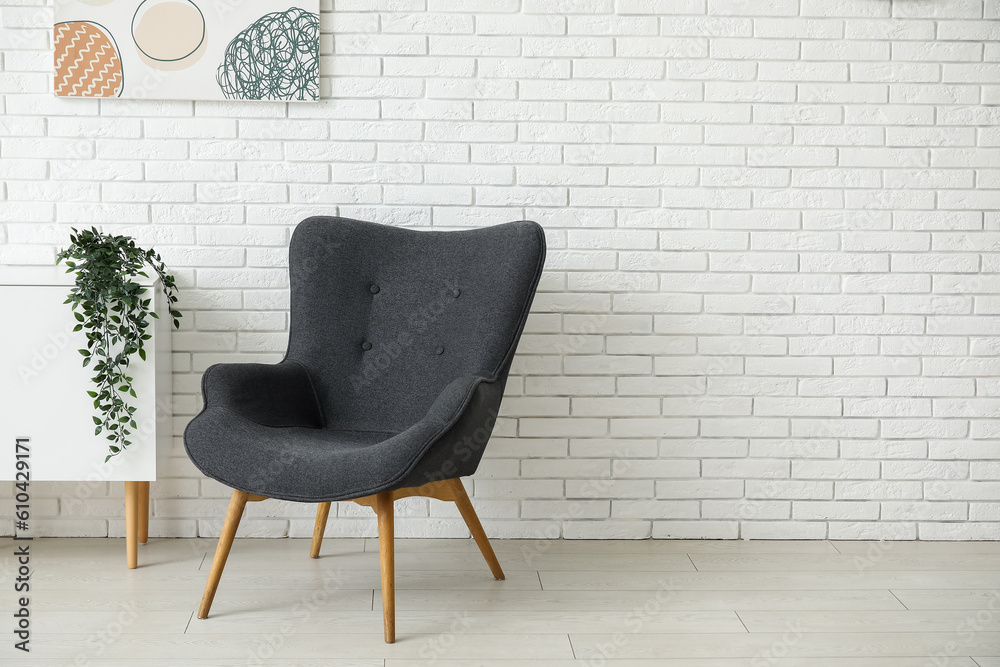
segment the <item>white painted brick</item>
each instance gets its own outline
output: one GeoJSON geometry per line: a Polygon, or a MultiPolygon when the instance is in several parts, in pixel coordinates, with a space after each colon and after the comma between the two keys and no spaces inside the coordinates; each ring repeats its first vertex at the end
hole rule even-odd
{"type": "Polygon", "coordinates": [[[914,481],[836,481],[835,486],[836,499],[871,499],[894,500],[908,500],[919,499],[923,496],[922,483],[914,481]]]}
{"type": "Polygon", "coordinates": [[[669,418],[662,419],[639,417],[615,418],[610,420],[610,428],[609,432],[612,437],[619,437],[632,438],[647,437],[651,438],[666,437],[692,436],[696,434],[698,429],[698,421],[693,419],[669,418]]]}
{"type": "Polygon", "coordinates": [[[731,519],[776,520],[786,520],[790,518],[791,510],[791,503],[780,501],[753,501],[742,499],[737,501],[727,500],[707,500],[702,502],[702,511],[701,516],[706,519],[731,519]]]}
{"type": "Polygon", "coordinates": [[[528,500],[521,503],[521,517],[528,519],[543,519],[550,520],[554,517],[564,517],[568,519],[602,519],[610,517],[611,500],[559,500],[555,501],[537,500],[528,500]]]}
{"type": "Polygon", "coordinates": [[[936,480],[924,482],[924,497],[928,500],[939,500],[954,501],[963,500],[974,501],[978,500],[989,501],[1000,501],[1000,482],[988,481],[948,481],[936,480]]]}
{"type": "Polygon", "coordinates": [[[571,439],[570,444],[570,450],[573,455],[588,456],[616,456],[646,458],[655,458],[657,450],[656,442],[645,439],[617,439],[605,438],[603,439],[571,439]]]}
{"type": "Polygon", "coordinates": [[[651,534],[651,521],[569,521],[564,524],[563,535],[565,539],[648,539],[651,534]]]}
{"type": "Polygon", "coordinates": [[[969,475],[969,466],[968,462],[944,461],[885,461],[882,465],[882,476],[887,479],[912,479],[941,480],[966,479],[969,475]]]}
{"type": "Polygon", "coordinates": [[[741,522],[741,539],[760,539],[783,540],[791,539],[793,535],[798,539],[827,539],[827,527],[825,523],[817,522],[785,521],[781,522],[767,521],[741,522]]]}
{"type": "Polygon", "coordinates": [[[662,520],[653,522],[652,538],[657,539],[739,539],[739,524],[735,521],[676,521],[662,520]]]}
{"type": "Polygon", "coordinates": [[[927,417],[931,415],[931,400],[926,398],[845,398],[844,403],[844,416],[863,417],[927,417]]]}
{"type": "Polygon", "coordinates": [[[1000,479],[1000,466],[995,462],[977,462],[975,461],[970,463],[970,478],[980,480],[993,480],[1000,479]]]}
{"type": "Polygon", "coordinates": [[[788,344],[786,339],[778,337],[747,337],[725,336],[699,337],[698,344],[698,353],[705,355],[781,355],[788,352],[788,344]]]}
{"type": "Polygon", "coordinates": [[[935,459],[987,459],[997,457],[1000,451],[995,441],[943,440],[930,440],[928,444],[928,457],[935,459]]]}
{"type": "Polygon", "coordinates": [[[670,480],[656,483],[656,497],[664,499],[727,498],[741,498],[743,494],[744,481],[730,480],[670,480]]]}
{"type": "Polygon", "coordinates": [[[902,420],[883,420],[881,424],[881,433],[883,437],[892,438],[959,438],[969,435],[969,423],[964,420],[956,420],[904,419],[902,420]]]}
{"type": "Polygon", "coordinates": [[[616,518],[630,518],[636,516],[646,516],[656,519],[698,519],[701,515],[696,501],[648,500],[613,500],[611,504],[611,517],[616,518]]]}
{"type": "MultiPolygon", "coordinates": [[[[934,502],[883,502],[881,517],[888,521],[964,521],[968,519],[979,520],[976,510],[972,510],[970,515],[970,506],[966,503],[934,502]]],[[[984,505],[974,505],[972,507],[981,507],[984,505]]]]}
{"type": "Polygon", "coordinates": [[[877,479],[879,475],[879,462],[875,461],[841,460],[836,461],[805,460],[801,461],[792,461],[792,473],[793,478],[816,479],[833,479],[837,480],[850,479],[858,480],[865,479],[877,479]]]}
{"type": "Polygon", "coordinates": [[[707,478],[715,477],[748,479],[773,478],[787,478],[789,474],[789,461],[778,459],[715,459],[705,460],[702,465],[702,475],[707,478]]]}
{"type": "Polygon", "coordinates": [[[752,439],[750,443],[750,455],[755,457],[776,458],[836,458],[838,453],[838,444],[836,440],[803,439],[752,439]]]}
{"type": "Polygon", "coordinates": [[[652,480],[622,480],[602,479],[574,480],[565,481],[566,497],[572,499],[613,498],[651,498],[654,494],[654,485],[652,480]]]}
{"type": "Polygon", "coordinates": [[[911,541],[917,539],[917,523],[892,523],[881,521],[877,523],[851,522],[830,522],[828,538],[832,540],[852,540],[885,541],[892,540],[911,541]]]}
{"type": "Polygon", "coordinates": [[[661,355],[682,354],[693,354],[695,350],[695,339],[691,337],[639,336],[610,336],[604,340],[608,354],[657,354],[661,355]]]}
{"type": "Polygon", "coordinates": [[[710,437],[784,437],[789,435],[789,425],[787,419],[764,418],[707,418],[701,420],[701,434],[710,437]]]}
{"type": "Polygon", "coordinates": [[[525,478],[553,478],[560,479],[591,478],[609,475],[611,470],[610,462],[606,459],[579,459],[575,460],[557,459],[530,459],[521,462],[521,476],[525,478]]]}
{"type": "MultiPolygon", "coordinates": [[[[816,356],[878,354],[879,348],[879,339],[874,336],[861,336],[840,335],[836,336],[812,337],[794,337],[789,340],[789,354],[796,356],[816,356]]],[[[817,312],[817,300],[813,299],[802,307],[797,301],[797,309],[808,312],[817,312]]],[[[845,385],[849,385],[850,381],[841,380],[845,385]]],[[[810,379],[803,379],[802,383],[808,383],[810,379]]]]}
{"type": "Polygon", "coordinates": [[[663,480],[673,478],[690,478],[697,477],[699,472],[698,462],[693,460],[680,461],[619,459],[612,462],[612,471],[615,477],[622,479],[643,479],[651,476],[663,480]]]}
{"type": "Polygon", "coordinates": [[[793,416],[835,416],[844,414],[845,410],[840,398],[802,398],[780,397],[756,397],[753,402],[753,414],[765,416],[776,416],[780,415],[793,416]]]}
{"type": "Polygon", "coordinates": [[[793,378],[776,378],[742,377],[731,378],[723,377],[708,377],[707,382],[708,387],[707,391],[710,395],[727,396],[790,396],[795,394],[797,380],[793,378]]]}
{"type": "Polygon", "coordinates": [[[880,502],[832,501],[811,502],[810,501],[793,503],[792,520],[841,520],[862,522],[869,521],[876,521],[880,519],[880,502]]]}

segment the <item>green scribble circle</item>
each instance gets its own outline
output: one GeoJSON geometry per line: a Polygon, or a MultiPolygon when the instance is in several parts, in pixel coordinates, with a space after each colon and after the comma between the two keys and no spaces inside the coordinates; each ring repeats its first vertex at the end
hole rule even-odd
{"type": "Polygon", "coordinates": [[[264,15],[236,36],[227,46],[223,61],[218,69],[217,80],[226,98],[257,100],[317,100],[319,95],[318,86],[319,55],[318,50],[319,16],[294,7],[284,11],[264,15]]]}

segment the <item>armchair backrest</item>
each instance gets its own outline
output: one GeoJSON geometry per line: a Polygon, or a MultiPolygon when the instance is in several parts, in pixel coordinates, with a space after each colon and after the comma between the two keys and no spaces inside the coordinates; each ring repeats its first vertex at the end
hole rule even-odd
{"type": "Polygon", "coordinates": [[[505,379],[544,264],[545,240],[539,224],[523,221],[458,232],[418,231],[336,217],[310,217],[296,227],[290,245],[291,322],[287,357],[308,367],[328,425],[336,428],[381,431],[402,430],[422,418],[442,390],[452,381],[467,374],[505,379]]]}

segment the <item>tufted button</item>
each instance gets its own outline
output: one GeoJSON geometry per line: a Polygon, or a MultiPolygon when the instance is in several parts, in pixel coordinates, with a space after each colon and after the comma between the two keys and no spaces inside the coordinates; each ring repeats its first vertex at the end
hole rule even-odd
{"type": "Polygon", "coordinates": [[[435,351],[435,354],[440,355],[442,355],[444,351],[444,347],[442,346],[438,346],[435,351]]]}
{"type": "Polygon", "coordinates": [[[454,298],[458,298],[461,292],[458,288],[456,288],[449,291],[450,295],[454,298]]]}
{"type": "Polygon", "coordinates": [[[366,341],[364,342],[363,342],[361,346],[363,350],[367,351],[371,349],[372,348],[372,344],[370,342],[366,341]]]}
{"type": "Polygon", "coordinates": [[[380,292],[380,288],[377,284],[373,284],[369,287],[369,290],[372,294],[376,294],[380,292]]]}

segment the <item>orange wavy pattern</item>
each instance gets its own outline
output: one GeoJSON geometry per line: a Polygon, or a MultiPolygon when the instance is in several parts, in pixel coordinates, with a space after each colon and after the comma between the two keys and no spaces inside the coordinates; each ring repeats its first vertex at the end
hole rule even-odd
{"type": "Polygon", "coordinates": [[[98,25],[82,20],[54,24],[55,95],[69,97],[115,97],[121,94],[124,80],[120,55],[112,38],[98,25]]]}

